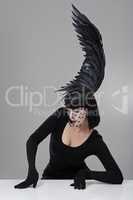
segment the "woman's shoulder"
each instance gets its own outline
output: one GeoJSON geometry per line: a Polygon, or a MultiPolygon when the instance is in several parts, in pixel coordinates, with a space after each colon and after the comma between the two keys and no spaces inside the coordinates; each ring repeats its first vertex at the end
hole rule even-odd
{"type": "Polygon", "coordinates": [[[108,149],[107,145],[108,147],[107,143],[103,137],[99,132],[98,130],[94,129],[94,134],[93,143],[97,150],[100,151],[102,150],[105,151],[108,149]]]}
{"type": "Polygon", "coordinates": [[[99,141],[103,141],[103,136],[99,133],[100,132],[96,129],[93,130],[93,134],[94,138],[93,136],[94,141],[97,141],[95,142],[99,141]]]}

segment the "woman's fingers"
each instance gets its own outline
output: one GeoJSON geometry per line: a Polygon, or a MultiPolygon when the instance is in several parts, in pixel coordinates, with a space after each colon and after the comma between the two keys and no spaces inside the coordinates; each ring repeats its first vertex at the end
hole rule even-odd
{"type": "Polygon", "coordinates": [[[76,178],[74,179],[74,183],[71,183],[70,186],[74,186],[74,189],[85,189],[86,187],[86,183],[84,179],[80,179],[76,178]]]}
{"type": "Polygon", "coordinates": [[[14,188],[20,188],[21,189],[29,187],[29,186],[34,183],[28,181],[24,181],[14,186],[14,188]]]}
{"type": "Polygon", "coordinates": [[[28,176],[25,181],[22,182],[14,186],[14,188],[21,188],[19,189],[23,188],[26,188],[33,184],[33,188],[35,188],[37,184],[39,178],[39,174],[37,173],[36,175],[28,176]]]}
{"type": "Polygon", "coordinates": [[[71,184],[70,185],[70,186],[74,186],[74,183],[73,183],[71,184]]]}

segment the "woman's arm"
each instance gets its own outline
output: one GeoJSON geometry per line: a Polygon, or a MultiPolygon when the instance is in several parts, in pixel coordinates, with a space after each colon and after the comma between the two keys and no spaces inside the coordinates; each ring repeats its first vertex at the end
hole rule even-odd
{"type": "Polygon", "coordinates": [[[95,155],[99,158],[103,165],[106,170],[107,171],[99,171],[89,170],[88,177],[89,178],[93,179],[104,182],[108,183],[117,184],[122,184],[123,180],[123,176],[121,171],[118,165],[112,155],[109,149],[103,139],[101,135],[96,141],[94,148],[95,148],[95,155]]]}
{"type": "Polygon", "coordinates": [[[46,119],[34,132],[28,139],[26,143],[26,148],[28,164],[29,166],[27,178],[22,182],[14,186],[14,188],[26,188],[33,184],[33,187],[36,187],[39,176],[39,174],[36,169],[35,165],[35,161],[38,144],[48,136],[48,134],[54,130],[55,127],[56,129],[57,122],[60,116],[61,112],[61,108],[59,108],[46,119]]]}
{"type": "Polygon", "coordinates": [[[42,142],[55,128],[57,124],[57,122],[61,114],[61,108],[59,108],[47,118],[34,132],[28,139],[26,143],[27,160],[28,161],[29,169],[30,170],[36,169],[35,168],[35,160],[36,156],[37,148],[40,142],[42,142]]]}

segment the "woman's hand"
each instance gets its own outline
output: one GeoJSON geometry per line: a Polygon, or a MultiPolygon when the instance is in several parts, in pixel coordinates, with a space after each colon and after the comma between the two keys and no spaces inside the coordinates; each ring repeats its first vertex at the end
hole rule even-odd
{"type": "Polygon", "coordinates": [[[26,180],[14,186],[14,188],[18,188],[21,189],[26,188],[33,184],[33,188],[35,188],[37,184],[39,178],[39,174],[36,169],[32,169],[34,170],[29,170],[27,178],[25,179],[26,180]]]}
{"type": "Polygon", "coordinates": [[[85,189],[86,187],[86,181],[85,180],[89,178],[91,179],[91,177],[90,172],[91,172],[89,168],[85,169],[80,169],[76,174],[74,178],[74,183],[70,184],[70,186],[74,186],[74,189],[85,189]]]}

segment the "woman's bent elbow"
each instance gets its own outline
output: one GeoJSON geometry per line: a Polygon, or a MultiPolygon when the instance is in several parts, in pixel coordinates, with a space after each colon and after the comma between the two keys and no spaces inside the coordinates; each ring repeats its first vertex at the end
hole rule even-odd
{"type": "Polygon", "coordinates": [[[122,184],[124,179],[122,175],[119,179],[119,184],[122,184]]]}
{"type": "Polygon", "coordinates": [[[112,174],[111,177],[111,183],[114,184],[122,184],[124,179],[123,176],[122,172],[120,171],[115,171],[117,172],[112,171],[111,174],[112,174]]]}
{"type": "Polygon", "coordinates": [[[26,142],[26,146],[27,148],[33,146],[37,144],[37,140],[32,136],[34,135],[31,135],[26,142]]]}
{"type": "Polygon", "coordinates": [[[122,184],[124,179],[123,174],[121,172],[115,177],[117,177],[116,180],[116,184],[122,184]]]}

